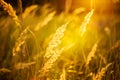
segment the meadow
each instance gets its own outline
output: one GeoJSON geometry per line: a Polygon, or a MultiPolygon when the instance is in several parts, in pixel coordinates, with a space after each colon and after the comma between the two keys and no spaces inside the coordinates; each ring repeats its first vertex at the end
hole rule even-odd
{"type": "Polygon", "coordinates": [[[69,12],[69,5],[65,6],[65,11],[58,12],[54,7],[47,3],[41,6],[39,5],[32,5],[28,6],[23,10],[21,0],[19,0],[19,9],[15,9],[11,4],[4,1],[5,0],[0,0],[0,7],[2,10],[0,13],[0,70],[0,80],[120,80],[120,14],[118,13],[103,11],[95,10],[91,3],[91,7],[88,11],[85,7],[80,7],[72,10],[69,12]]]}

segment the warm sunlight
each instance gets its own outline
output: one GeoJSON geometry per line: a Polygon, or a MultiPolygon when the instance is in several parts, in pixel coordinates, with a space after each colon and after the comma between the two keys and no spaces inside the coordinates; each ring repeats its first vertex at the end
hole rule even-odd
{"type": "Polygon", "coordinates": [[[120,0],[0,0],[0,80],[119,80],[120,78],[120,0]]]}

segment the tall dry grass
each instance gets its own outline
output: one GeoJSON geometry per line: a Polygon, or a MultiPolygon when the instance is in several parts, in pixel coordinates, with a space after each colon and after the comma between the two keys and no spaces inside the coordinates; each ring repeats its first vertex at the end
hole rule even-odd
{"type": "Polygon", "coordinates": [[[43,75],[41,76],[45,76],[46,72],[47,73],[54,63],[58,58],[60,56],[64,49],[63,48],[59,48],[59,46],[61,43],[61,38],[65,37],[64,36],[64,33],[68,25],[68,23],[64,24],[58,28],[53,36],[53,37],[49,43],[47,48],[46,49],[45,55],[44,56],[46,60],[47,58],[47,61],[45,62],[43,67],[40,71],[40,76],[43,75]]]}
{"type": "Polygon", "coordinates": [[[83,35],[86,31],[87,25],[90,21],[93,14],[94,10],[91,10],[84,18],[84,20],[80,27],[80,33],[82,37],[83,35]]]}
{"type": "MultiPolygon", "coordinates": [[[[19,34],[20,35],[14,34],[16,36],[13,40],[12,38],[14,31],[10,33],[10,37],[11,41],[8,40],[8,44],[7,42],[6,45],[13,44],[12,46],[10,45],[10,50],[6,48],[10,54],[5,53],[8,57],[8,59],[5,58],[4,62],[6,62],[4,65],[0,63],[0,65],[4,66],[5,64],[5,67],[0,67],[0,79],[7,80],[61,80],[98,80],[107,79],[107,80],[111,79],[110,75],[112,75],[112,80],[116,79],[116,80],[120,78],[118,78],[119,72],[119,63],[116,59],[120,60],[119,59],[118,55],[115,54],[119,54],[119,50],[120,42],[116,43],[112,48],[110,45],[110,52],[108,53],[109,48],[108,50],[109,43],[106,43],[105,40],[108,41],[111,39],[106,37],[105,33],[100,34],[102,33],[97,32],[98,29],[92,29],[95,27],[90,27],[93,26],[97,27],[99,27],[88,23],[93,22],[92,16],[95,17],[94,10],[91,10],[87,15],[83,13],[84,14],[80,14],[81,11],[85,11],[84,7],[83,9],[79,8],[79,9],[73,12],[73,14],[69,14],[69,10],[71,6],[71,0],[67,0],[66,4],[66,8],[65,13],[59,14],[61,15],[57,14],[55,10],[51,11],[45,9],[47,8],[42,8],[37,5],[33,5],[25,9],[24,13],[21,12],[23,18],[22,22],[21,19],[17,16],[15,11],[11,5],[3,0],[0,0],[0,4],[3,8],[10,15],[17,25],[18,26],[23,27],[23,23],[27,23],[29,27],[25,27],[19,34]],[[70,45],[74,43],[75,43],[73,47],[68,48],[64,48],[64,42],[63,38],[67,36],[67,37],[71,37],[69,38],[65,38],[65,43],[70,45]],[[55,28],[55,32],[50,40],[45,42],[45,40],[49,38],[49,37],[53,32],[55,28]],[[88,56],[86,57],[86,61],[82,60],[83,59],[81,55],[82,52],[84,55],[88,54],[88,56]],[[75,35],[80,35],[75,31],[79,31],[81,37],[75,35]],[[99,41],[99,40],[102,35],[103,40],[99,41]],[[80,27],[79,25],[80,21],[82,23],[80,27]],[[37,58],[35,60],[34,58],[37,54],[37,58]],[[87,27],[88,24],[92,26],[89,27],[87,27]],[[39,16],[38,13],[42,13],[39,16]],[[81,18],[84,18],[83,22],[81,18]],[[67,35],[64,35],[66,31],[67,35]],[[80,30],[75,30],[78,28],[80,30]],[[61,46],[62,41],[63,45],[61,46]],[[36,10],[40,10],[40,12],[38,11],[36,10]],[[72,38],[76,38],[74,39],[70,39],[72,38]],[[67,66],[63,66],[67,64],[67,66]],[[5,73],[5,77],[4,79],[4,75],[5,73]],[[117,69],[118,71],[114,70],[117,69]],[[33,11],[34,15],[32,13],[33,11]],[[69,28],[68,26],[69,23],[69,28]],[[92,28],[90,29],[87,28],[92,28]],[[95,40],[92,39],[97,39],[95,40]],[[98,40],[97,42],[95,41],[98,40]],[[94,45],[92,44],[95,43],[94,45]],[[43,45],[48,45],[46,46],[43,45]],[[6,77],[7,74],[7,79],[6,77]]],[[[22,8],[22,4],[18,6],[22,8]]],[[[17,26],[13,24],[12,23],[11,21],[12,26],[17,26]]],[[[91,9],[93,9],[93,6],[91,6],[91,9]]]]}
{"type": "Polygon", "coordinates": [[[102,77],[105,76],[105,72],[106,72],[108,68],[112,63],[110,63],[108,64],[99,71],[95,76],[93,74],[93,80],[102,80],[102,77]]]}
{"type": "Polygon", "coordinates": [[[21,51],[21,47],[25,44],[25,39],[27,38],[26,35],[28,31],[28,27],[29,28],[28,26],[20,35],[17,40],[14,46],[12,51],[13,55],[14,56],[15,56],[21,51]]]}
{"type": "Polygon", "coordinates": [[[17,14],[16,16],[16,12],[10,4],[5,2],[4,0],[0,0],[0,3],[5,11],[9,12],[8,13],[13,19],[18,26],[20,26],[20,19],[19,21],[17,14]]]}
{"type": "Polygon", "coordinates": [[[61,43],[61,38],[63,38],[64,34],[65,31],[68,24],[67,22],[66,24],[65,24],[58,28],[53,36],[52,40],[50,41],[47,48],[46,49],[45,58],[49,58],[53,55],[56,54],[60,55],[58,53],[59,51],[55,50],[59,48],[58,47],[61,43]]]}
{"type": "Polygon", "coordinates": [[[92,50],[90,52],[87,57],[86,63],[86,67],[87,67],[92,59],[95,55],[95,53],[97,49],[98,45],[98,40],[93,46],[92,50]]]}

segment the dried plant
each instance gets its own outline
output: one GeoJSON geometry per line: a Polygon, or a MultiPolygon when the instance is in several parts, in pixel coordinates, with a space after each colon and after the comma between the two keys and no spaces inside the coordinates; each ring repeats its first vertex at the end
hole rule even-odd
{"type": "Polygon", "coordinates": [[[54,11],[50,13],[44,18],[44,20],[38,23],[35,28],[35,31],[37,31],[44,26],[48,24],[48,22],[50,22],[53,18],[56,12],[54,11]]]}
{"type": "Polygon", "coordinates": [[[40,72],[40,77],[41,75],[44,76],[46,72],[48,72],[50,68],[51,68],[53,64],[58,58],[60,56],[64,49],[63,48],[61,49],[58,48],[59,44],[60,46],[61,40],[60,40],[64,35],[64,33],[68,24],[69,23],[67,23],[63,25],[57,29],[55,34],[54,35],[52,39],[49,43],[48,48],[47,46],[46,52],[44,57],[48,59],[47,62],[46,61],[43,67],[39,72],[40,72]]]}
{"type": "Polygon", "coordinates": [[[108,68],[112,63],[107,64],[105,67],[102,68],[100,72],[99,72],[95,75],[93,75],[93,80],[102,80],[102,78],[107,70],[108,68]]]}
{"type": "Polygon", "coordinates": [[[30,62],[26,63],[22,62],[20,62],[16,64],[15,63],[14,67],[17,71],[18,70],[27,68],[32,65],[36,63],[34,62],[30,62]]]}
{"type": "MultiPolygon", "coordinates": [[[[102,10],[97,12],[97,5],[95,9],[95,3],[98,2],[94,0],[90,0],[89,6],[90,12],[84,16],[88,9],[86,8],[88,3],[83,6],[79,6],[72,0],[61,0],[56,1],[59,4],[58,1],[60,1],[62,5],[53,5],[54,1],[50,0],[50,4],[46,3],[42,7],[42,5],[33,5],[26,7],[21,0],[17,0],[18,4],[12,6],[12,5],[4,1],[7,0],[0,0],[0,7],[2,7],[14,21],[14,24],[8,16],[2,14],[2,9],[0,9],[0,45],[0,80],[57,80],[100,80],[104,79],[111,80],[118,80],[119,78],[119,58],[120,44],[119,31],[118,25],[119,19],[112,24],[107,23],[110,21],[106,21],[106,14],[101,14],[102,10]],[[116,28],[114,32],[117,32],[113,34],[111,31],[113,30],[112,26],[116,28]],[[52,33],[56,27],[57,24],[59,26],[53,34],[52,33]],[[18,10],[17,15],[13,6],[18,10]],[[100,11],[101,18],[97,15],[100,11]],[[31,26],[27,28],[27,24],[31,24],[31,26]],[[94,18],[91,17],[95,11],[94,18]],[[61,26],[60,24],[64,22],[67,22],[61,26]],[[85,18],[81,21],[81,17],[85,18]],[[79,23],[81,22],[83,23],[80,26],[79,23]],[[83,56],[85,60],[81,60],[83,56]],[[87,27],[88,24],[92,27],[87,27]],[[102,37],[101,43],[100,40],[98,40],[102,37]],[[113,39],[113,35],[114,37],[116,39],[113,39]],[[114,64],[111,66],[112,62],[114,64]],[[22,3],[23,3],[23,7],[22,8],[22,3]],[[92,20],[91,24],[89,24],[92,20]],[[91,51],[89,51],[90,49],[91,47],[91,51]],[[5,22],[10,21],[7,23],[5,22]],[[63,10],[63,12],[60,11],[63,10]],[[68,26],[69,23],[69,28],[68,26]]],[[[85,2],[77,0],[80,5],[85,2]]],[[[34,4],[34,0],[31,2],[34,4]]],[[[102,0],[104,2],[108,2],[103,0],[102,0]]],[[[29,3],[26,4],[29,5],[29,3]]]]}
{"type": "Polygon", "coordinates": [[[86,63],[86,67],[87,67],[92,58],[95,56],[95,53],[97,49],[98,44],[98,40],[94,45],[92,49],[88,55],[87,58],[86,63]]]}
{"type": "Polygon", "coordinates": [[[5,11],[9,12],[8,13],[13,19],[18,26],[20,26],[20,22],[17,15],[16,16],[16,12],[13,8],[12,5],[11,5],[7,3],[3,0],[0,0],[0,3],[5,11]]]}
{"type": "Polygon", "coordinates": [[[30,12],[35,10],[38,6],[37,5],[34,5],[27,7],[23,13],[22,15],[24,19],[25,18],[30,14],[30,12]]]}
{"type": "Polygon", "coordinates": [[[49,58],[53,55],[56,54],[57,50],[56,50],[61,43],[61,40],[60,40],[64,35],[64,31],[65,31],[68,24],[67,22],[66,24],[65,24],[58,28],[53,36],[52,40],[50,41],[46,50],[45,56],[43,57],[48,58],[49,58]]]}
{"type": "Polygon", "coordinates": [[[25,42],[26,36],[25,36],[28,30],[28,27],[24,30],[23,31],[20,35],[15,44],[15,47],[14,45],[12,52],[14,57],[16,55],[20,52],[21,49],[21,47],[25,42]]]}
{"type": "Polygon", "coordinates": [[[66,72],[64,67],[61,75],[60,74],[60,79],[58,80],[66,80],[66,72]]]}
{"type": "Polygon", "coordinates": [[[82,21],[82,25],[80,27],[80,33],[82,37],[83,35],[86,31],[87,24],[89,23],[94,11],[95,10],[91,10],[85,17],[83,23],[82,21]]]}
{"type": "Polygon", "coordinates": [[[54,63],[58,58],[60,56],[64,49],[58,50],[57,48],[55,51],[56,53],[51,56],[50,59],[48,59],[47,63],[46,61],[43,67],[39,72],[40,72],[40,76],[39,74],[40,78],[41,76],[45,76],[46,72],[47,73],[54,63]]]}

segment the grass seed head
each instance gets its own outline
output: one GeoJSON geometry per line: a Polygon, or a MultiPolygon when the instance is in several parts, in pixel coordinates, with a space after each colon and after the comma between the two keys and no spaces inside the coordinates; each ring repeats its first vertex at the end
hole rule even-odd
{"type": "Polygon", "coordinates": [[[0,0],[0,3],[5,11],[9,12],[8,13],[13,19],[18,26],[20,26],[20,22],[17,15],[16,16],[16,12],[13,8],[12,5],[11,5],[7,3],[3,0],[0,0]]]}

